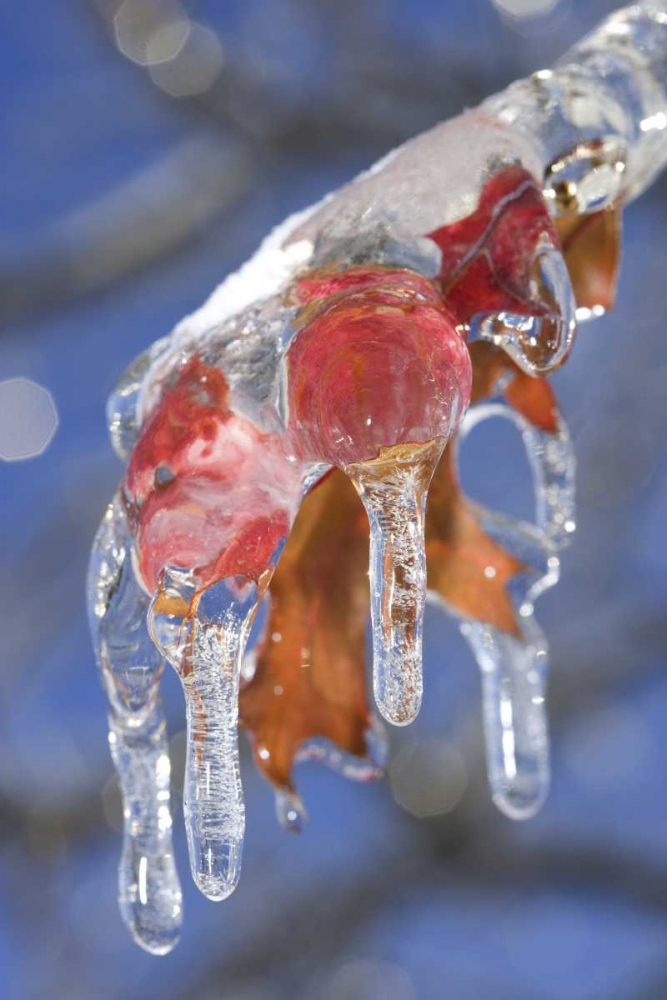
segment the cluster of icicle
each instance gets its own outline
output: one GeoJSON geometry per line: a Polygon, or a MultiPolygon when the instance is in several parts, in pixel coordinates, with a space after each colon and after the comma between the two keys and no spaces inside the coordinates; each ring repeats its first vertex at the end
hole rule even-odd
{"type": "MultiPolygon", "coordinates": [[[[384,719],[403,726],[416,717],[422,697],[421,642],[427,579],[424,531],[428,487],[448,441],[487,417],[506,416],[518,426],[532,465],[536,500],[536,524],[526,525],[477,508],[480,529],[519,565],[506,587],[521,629],[509,630],[453,607],[481,669],[489,780],[495,803],[515,819],[533,814],[545,798],[549,777],[545,691],[547,645],[532,612],[535,598],[559,578],[558,550],[574,530],[574,460],[567,430],[559,416],[548,431],[501,399],[503,370],[491,399],[469,409],[471,343],[493,344],[521,374],[539,378],[563,363],[572,345],[576,321],[599,314],[608,303],[574,296],[557,240],[545,222],[530,262],[535,311],[497,305],[482,276],[466,286],[436,282],[467,267],[509,204],[528,198],[535,183],[552,217],[566,221],[560,235],[577,219],[613,214],[647,185],[667,159],[667,3],[643,3],[618,12],[550,69],[518,82],[480,107],[413,140],[345,188],[279,227],[244,268],[223,283],[205,305],[133,363],[108,404],[112,442],[129,465],[128,473],[105,515],[93,549],[89,588],[90,615],[98,662],[109,703],[109,741],[123,796],[125,827],[119,889],[122,915],[140,946],[163,955],[178,941],[183,900],[173,857],[169,754],[158,684],[166,661],[181,678],[188,711],[184,809],[192,875],[205,896],[219,901],[232,892],[239,878],[244,831],[244,808],[237,747],[240,688],[253,674],[246,641],[304,497],[334,469],[343,470],[363,503],[370,527],[370,599],[375,703],[384,719]],[[364,338],[370,400],[362,426],[349,399],[348,341],[355,351],[355,323],[364,338]],[[451,273],[444,267],[461,229],[493,194],[489,221],[451,273]],[[528,180],[496,195],[487,185],[517,167],[528,180]],[[418,369],[430,394],[415,401],[410,373],[418,369]],[[400,386],[388,381],[394,354],[404,352],[400,386]],[[335,319],[344,305],[349,322],[335,319]]],[[[314,737],[302,749],[353,776],[367,779],[381,770],[384,747],[379,724],[371,718],[364,747],[353,754],[314,737]]],[[[288,828],[299,828],[304,810],[289,784],[276,782],[279,818],[288,828]]],[[[508,265],[512,250],[497,243],[495,267],[508,265]]],[[[255,747],[260,762],[270,750],[255,747]]]]}

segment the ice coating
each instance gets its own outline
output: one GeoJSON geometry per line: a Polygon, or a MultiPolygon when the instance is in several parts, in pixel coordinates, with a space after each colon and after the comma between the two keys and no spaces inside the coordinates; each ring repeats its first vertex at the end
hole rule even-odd
{"type": "Polygon", "coordinates": [[[108,404],[111,443],[129,467],[95,542],[89,589],[92,631],[109,706],[110,746],[123,793],[125,829],[119,884],[121,911],[136,940],[151,952],[166,953],[177,941],[183,907],[172,854],[167,743],[157,688],[164,658],[177,670],[185,693],[188,730],[184,811],[193,877],[206,896],[221,900],[235,888],[240,869],[245,818],[236,739],[239,721],[250,737],[257,765],[273,786],[280,823],[296,833],[307,820],[294,783],[291,766],[300,759],[318,759],[360,781],[379,776],[385,747],[365,694],[363,624],[371,608],[375,700],[386,719],[401,726],[414,718],[422,695],[421,628],[426,591],[457,616],[480,665],[489,779],[494,802],[513,819],[532,815],[546,796],[549,777],[545,696],[547,645],[534,618],[534,600],[558,579],[557,548],[573,534],[574,466],[569,438],[544,377],[564,363],[574,343],[575,319],[593,318],[612,305],[618,263],[621,208],[650,182],[667,158],[667,3],[645,2],[614,15],[556,65],[406,144],[349,185],[282,225],[243,268],[220,286],[204,306],[131,364],[108,404]],[[517,524],[469,503],[458,485],[455,460],[458,425],[471,398],[467,428],[493,415],[511,416],[523,437],[536,484],[536,525],[517,524]],[[241,664],[252,620],[265,593],[270,598],[266,630],[251,669],[241,679],[241,664]],[[498,395],[505,401],[479,410],[477,405],[498,395]]]}
{"type": "Polygon", "coordinates": [[[614,13],[560,59],[552,70],[545,70],[515,84],[484,102],[482,109],[536,145],[537,154],[544,167],[547,188],[560,212],[588,211],[637,196],[658,175],[667,161],[667,4],[662,0],[645,0],[614,13]]]}

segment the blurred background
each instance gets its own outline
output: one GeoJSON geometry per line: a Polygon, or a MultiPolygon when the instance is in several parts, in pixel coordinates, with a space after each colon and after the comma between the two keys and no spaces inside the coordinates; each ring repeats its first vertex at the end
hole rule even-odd
{"type": "MultiPolygon", "coordinates": [[[[181,944],[168,958],[154,959],[133,945],[115,906],[121,813],[108,753],[105,712],[84,617],[84,578],[91,537],[122,470],[107,441],[103,406],[116,377],[133,357],[198,305],[286,214],[315,200],[406,138],[549,62],[618,4],[604,0],[161,0],[26,0],[0,8],[0,381],[1,624],[0,728],[0,996],[14,1000],[439,1000],[662,1000],[667,994],[667,636],[667,490],[664,293],[667,258],[667,178],[626,212],[625,259],[615,314],[582,329],[575,355],[556,383],[579,459],[579,530],[558,584],[537,606],[552,647],[553,790],[539,818],[514,826],[489,805],[483,773],[478,676],[456,625],[429,608],[426,626],[426,699],[418,724],[394,735],[389,781],[358,787],[311,763],[297,775],[312,821],[302,837],[287,836],[275,824],[271,795],[242,749],[249,827],[240,889],[225,905],[206,902],[189,881],[180,803],[184,721],[179,684],[170,674],[164,683],[173,752],[176,847],[187,914],[181,944]]],[[[498,509],[531,514],[528,467],[517,436],[508,428],[475,431],[464,455],[468,492],[498,509]]]]}

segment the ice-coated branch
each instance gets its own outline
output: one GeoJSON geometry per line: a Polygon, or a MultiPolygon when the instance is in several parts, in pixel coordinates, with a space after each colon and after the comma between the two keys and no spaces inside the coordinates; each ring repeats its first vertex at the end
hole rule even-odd
{"type": "Polygon", "coordinates": [[[560,59],[552,69],[538,72],[485,101],[481,108],[534,143],[545,172],[546,189],[554,201],[557,211],[585,212],[610,205],[620,194],[627,200],[640,194],[667,164],[667,4],[662,0],[645,0],[614,13],[560,59]]]}
{"type": "Polygon", "coordinates": [[[574,461],[569,437],[545,378],[568,359],[580,310],[595,316],[611,302],[620,208],[646,186],[667,158],[667,10],[655,3],[628,8],[612,17],[556,64],[406,144],[359,178],[277,229],[248,263],[219,287],[206,304],[130,366],[109,403],[113,446],[129,467],[95,546],[91,588],[92,627],[110,707],[111,746],[123,790],[126,822],[120,893],[123,910],[136,938],[152,951],[168,951],[179,933],[180,897],[171,855],[168,803],[169,768],[157,687],[164,657],[176,668],[185,693],[188,731],[184,808],[193,878],[207,897],[222,900],[239,878],[245,818],[237,745],[239,706],[259,764],[274,787],[280,821],[298,830],[306,817],[292,777],[292,765],[329,739],[325,759],[346,761],[345,772],[363,780],[376,775],[363,667],[363,624],[371,610],[375,699],[384,717],[398,726],[413,721],[422,697],[421,634],[427,586],[458,618],[482,670],[482,697],[489,780],[494,801],[512,818],[525,818],[539,809],[549,785],[546,685],[547,644],[534,618],[534,601],[559,578],[558,549],[574,531],[574,461]],[[535,525],[513,522],[466,500],[458,482],[454,451],[469,402],[468,424],[499,413],[516,421],[532,464],[536,497],[535,525]],[[258,605],[268,589],[271,604],[255,669],[240,666],[258,605]],[[596,271],[582,295],[581,270],[596,271]],[[505,403],[474,407],[502,394],[505,403]]]}

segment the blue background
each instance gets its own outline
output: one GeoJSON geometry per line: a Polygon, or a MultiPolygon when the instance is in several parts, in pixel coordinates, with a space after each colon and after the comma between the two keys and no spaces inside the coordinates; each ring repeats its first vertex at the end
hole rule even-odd
{"type": "MultiPolygon", "coordinates": [[[[615,313],[582,329],[574,357],[555,381],[579,460],[579,532],[563,560],[563,580],[537,607],[552,647],[553,790],[539,818],[517,826],[493,811],[484,788],[477,670],[454,625],[430,608],[426,620],[426,706],[415,727],[393,735],[394,753],[406,761],[417,747],[444,747],[466,786],[448,813],[421,820],[400,808],[389,783],[359,787],[311,764],[298,777],[312,821],[300,838],[285,835],[275,823],[271,795],[242,751],[249,822],[244,873],[238,892],[224,904],[207,903],[189,882],[178,787],[175,791],[177,857],[184,884],[186,917],[182,942],[168,958],[154,959],[134,946],[119,918],[115,901],[120,811],[106,743],[105,709],[88,638],[82,597],[91,536],[122,471],[106,439],[104,400],[127,362],[204,299],[223,276],[244,261],[271,226],[336,186],[404,139],[549,62],[616,4],[560,0],[544,18],[509,20],[488,0],[284,0],[190,3],[188,13],[217,33],[225,59],[219,76],[203,95],[177,99],[164,92],[113,41],[114,0],[26,0],[0,9],[0,379],[27,376],[51,391],[61,422],[52,443],[39,459],[0,464],[0,984],[3,998],[66,1000],[287,1000],[658,1000],[667,995],[667,619],[665,274],[667,262],[667,183],[663,180],[626,212],[625,258],[615,313]]],[[[483,429],[471,440],[464,464],[469,493],[511,513],[530,513],[530,483],[520,444],[508,429],[483,429]]],[[[176,777],[183,757],[183,713],[178,682],[169,675],[164,682],[176,777]]]]}

